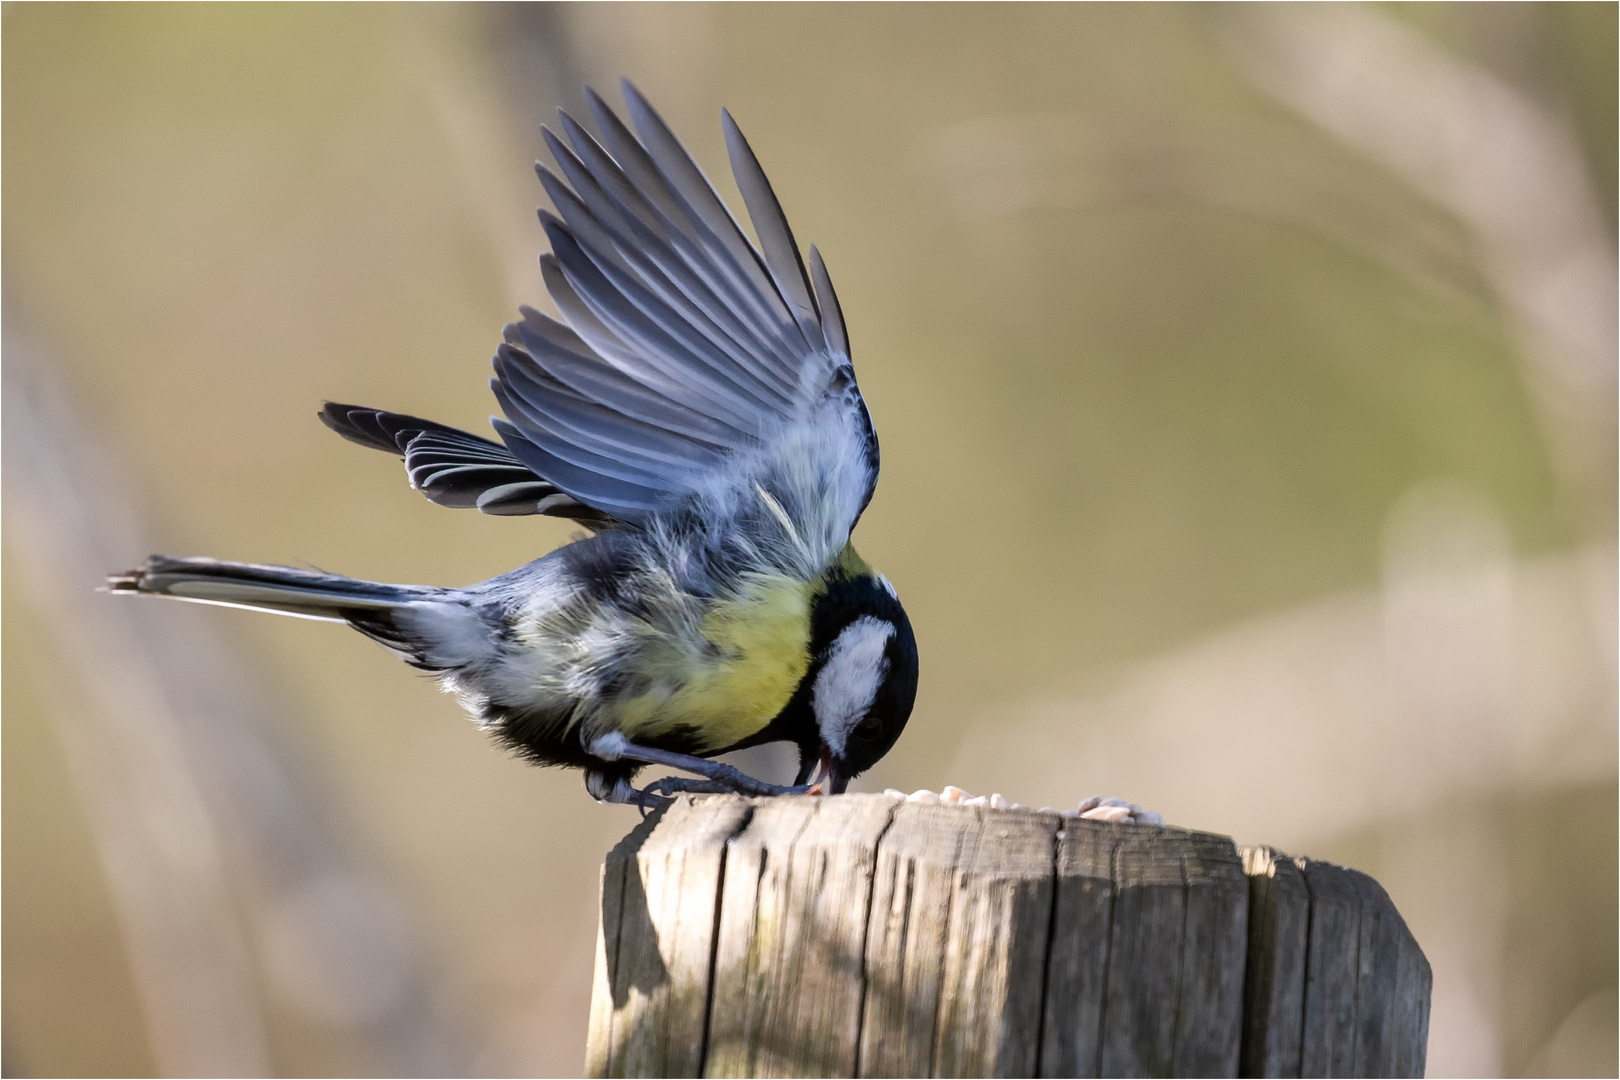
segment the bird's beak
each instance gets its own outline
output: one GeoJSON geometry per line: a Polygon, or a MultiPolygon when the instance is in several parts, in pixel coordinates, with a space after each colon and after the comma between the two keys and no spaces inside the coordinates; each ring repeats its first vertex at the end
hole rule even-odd
{"type": "Polygon", "coordinates": [[[821,770],[823,778],[823,789],[826,794],[837,795],[845,793],[850,778],[840,772],[830,749],[823,745],[821,761],[821,770]]]}
{"type": "Polygon", "coordinates": [[[812,780],[812,794],[844,794],[850,779],[839,771],[829,747],[822,745],[820,759],[816,773],[812,780]]]}

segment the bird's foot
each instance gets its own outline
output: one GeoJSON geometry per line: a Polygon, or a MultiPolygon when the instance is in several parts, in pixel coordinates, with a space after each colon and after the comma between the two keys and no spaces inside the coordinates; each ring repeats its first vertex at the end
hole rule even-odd
{"type": "Polygon", "coordinates": [[[645,747],[629,742],[621,734],[611,733],[593,741],[589,748],[591,753],[606,760],[626,760],[681,769],[704,777],[702,781],[671,777],[656,782],[645,789],[656,796],[666,783],[675,782],[685,785],[705,785],[666,789],[671,792],[678,790],[691,792],[726,793],[755,796],[800,795],[816,791],[816,785],[778,785],[756,779],[727,764],[691,755],[645,747]]]}
{"type": "Polygon", "coordinates": [[[656,796],[668,796],[680,793],[730,794],[751,795],[795,795],[812,793],[811,785],[788,786],[769,784],[732,769],[736,776],[717,779],[699,779],[670,776],[645,785],[644,792],[656,796]]]}
{"type": "Polygon", "coordinates": [[[682,793],[697,794],[727,794],[734,793],[732,788],[716,781],[683,777],[669,776],[647,784],[643,790],[646,794],[654,796],[671,796],[682,793]]]}
{"type": "Polygon", "coordinates": [[[701,773],[713,791],[759,796],[799,795],[811,792],[811,785],[781,785],[760,780],[744,773],[733,766],[720,762],[704,761],[701,773]]]}

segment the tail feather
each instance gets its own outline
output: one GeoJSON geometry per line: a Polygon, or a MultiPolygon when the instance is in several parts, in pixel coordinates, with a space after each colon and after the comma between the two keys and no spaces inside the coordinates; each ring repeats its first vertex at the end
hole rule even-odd
{"type": "Polygon", "coordinates": [[[391,650],[412,666],[432,672],[452,672],[488,662],[498,654],[502,632],[500,623],[457,590],[425,586],[375,583],[312,570],[200,558],[150,557],[143,567],[108,578],[106,588],[110,592],[165,596],[188,601],[244,608],[319,620],[344,623],[391,650]]]}
{"type": "Polygon", "coordinates": [[[106,587],[109,592],[160,595],[188,601],[224,605],[336,622],[371,622],[380,614],[405,603],[432,598],[439,590],[426,587],[375,583],[312,570],[200,558],[150,557],[144,566],[123,574],[109,576],[106,587]]]}

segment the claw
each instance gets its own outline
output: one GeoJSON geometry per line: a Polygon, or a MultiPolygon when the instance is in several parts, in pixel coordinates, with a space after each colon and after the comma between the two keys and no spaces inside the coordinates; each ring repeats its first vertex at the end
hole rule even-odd
{"type": "Polygon", "coordinates": [[[648,788],[638,789],[632,788],[626,801],[635,806],[640,810],[643,820],[650,811],[658,808],[673,800],[648,788]]]}

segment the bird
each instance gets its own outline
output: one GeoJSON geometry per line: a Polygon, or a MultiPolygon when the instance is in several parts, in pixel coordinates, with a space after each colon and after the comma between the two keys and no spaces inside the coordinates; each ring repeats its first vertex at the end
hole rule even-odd
{"type": "Polygon", "coordinates": [[[754,795],[837,794],[891,750],[909,721],[919,680],[916,638],[894,586],[857,553],[850,536],[874,494],[880,463],[877,433],[855,377],[845,321],[820,251],[810,245],[807,264],[755,153],[727,109],[720,115],[731,169],[758,242],[750,239],[694,159],[635,85],[622,80],[628,124],[591,88],[585,93],[596,134],[561,109],[557,131],[540,129],[556,167],[534,166],[553,209],[538,212],[551,251],[540,256],[543,280],[560,318],[523,305],[493,355],[494,439],[409,415],[327,401],[318,419],[347,441],[402,457],[410,485],[436,504],[502,516],[540,515],[570,519],[589,531],[522,567],[464,588],[378,583],[305,568],[153,554],[138,569],[108,577],[105,589],[345,623],[441,681],[497,743],[534,764],[582,769],[588,793],[599,801],[655,808],[682,791],[754,795]],[[714,757],[771,741],[795,744],[800,766],[791,786],[762,781],[714,757]],[[648,765],[687,772],[635,787],[636,774],[648,765]]]}

